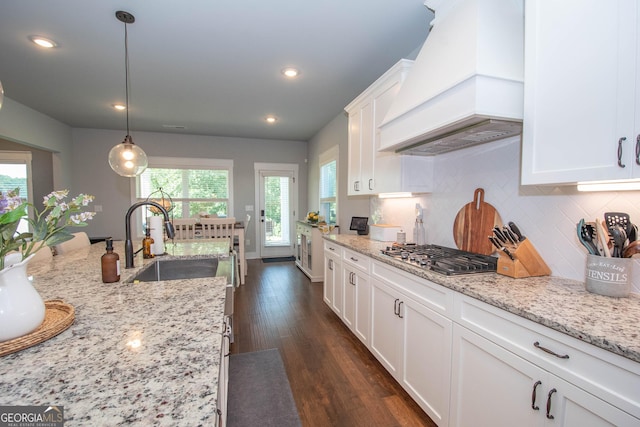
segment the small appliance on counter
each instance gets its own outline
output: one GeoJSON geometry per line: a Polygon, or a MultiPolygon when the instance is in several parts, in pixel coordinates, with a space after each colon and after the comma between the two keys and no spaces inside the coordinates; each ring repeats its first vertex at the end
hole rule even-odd
{"type": "Polygon", "coordinates": [[[358,231],[357,232],[358,235],[368,235],[369,233],[368,217],[352,217],[350,226],[350,230],[358,231]]]}
{"type": "Polygon", "coordinates": [[[371,240],[393,242],[397,240],[398,233],[402,231],[402,228],[399,226],[387,224],[372,224],[370,227],[370,233],[369,237],[371,240]]]}

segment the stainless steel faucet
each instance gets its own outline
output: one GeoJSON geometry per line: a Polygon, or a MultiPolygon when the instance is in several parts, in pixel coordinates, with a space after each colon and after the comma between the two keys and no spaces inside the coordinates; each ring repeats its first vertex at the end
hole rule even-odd
{"type": "Polygon", "coordinates": [[[125,231],[126,235],[125,246],[125,256],[126,264],[125,268],[129,269],[134,267],[134,256],[133,245],[131,237],[131,216],[134,210],[143,205],[151,205],[157,207],[162,213],[164,217],[167,237],[171,239],[174,237],[174,228],[169,218],[168,212],[166,210],[162,205],[152,201],[141,201],[133,204],[128,210],[125,216],[125,231]]]}

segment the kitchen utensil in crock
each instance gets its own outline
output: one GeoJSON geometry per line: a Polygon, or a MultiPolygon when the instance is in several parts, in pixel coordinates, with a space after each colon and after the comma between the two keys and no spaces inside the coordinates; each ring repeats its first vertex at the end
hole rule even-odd
{"type": "Polygon", "coordinates": [[[623,255],[624,258],[631,258],[635,256],[636,257],[640,257],[640,241],[635,240],[631,242],[624,248],[623,255]]]}
{"type": "Polygon", "coordinates": [[[612,256],[615,257],[623,257],[623,252],[627,238],[625,230],[622,226],[617,225],[610,229],[612,234],[614,245],[614,250],[612,256]]]}
{"type": "Polygon", "coordinates": [[[580,220],[577,224],[577,234],[578,238],[581,243],[587,250],[590,254],[595,255],[599,255],[598,249],[593,241],[592,235],[585,223],[584,219],[580,219],[580,220]]]}
{"type": "Polygon", "coordinates": [[[608,233],[603,225],[602,221],[597,218],[595,220],[596,231],[596,235],[598,240],[598,244],[602,249],[602,256],[611,257],[611,253],[609,248],[610,242],[610,237],[608,233]]]}
{"type": "Polygon", "coordinates": [[[493,245],[486,237],[492,233],[495,226],[502,227],[502,221],[498,213],[494,207],[484,201],[484,190],[481,188],[477,188],[474,193],[473,201],[463,206],[457,214],[453,226],[454,241],[459,249],[471,252],[486,255],[491,255],[494,251],[493,245]]]}
{"type": "Polygon", "coordinates": [[[627,213],[617,212],[609,212],[604,214],[605,222],[606,222],[606,226],[610,231],[614,226],[619,225],[623,227],[627,235],[631,233],[632,226],[629,215],[627,213]]]}

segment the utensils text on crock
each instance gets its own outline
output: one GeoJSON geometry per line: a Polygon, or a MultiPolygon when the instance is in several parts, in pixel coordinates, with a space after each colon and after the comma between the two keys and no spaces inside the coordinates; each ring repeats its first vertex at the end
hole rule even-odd
{"type": "Polygon", "coordinates": [[[593,240],[593,230],[589,230],[583,218],[577,224],[577,232],[578,238],[582,245],[587,249],[590,254],[595,255],[600,255],[596,246],[593,240]]]}

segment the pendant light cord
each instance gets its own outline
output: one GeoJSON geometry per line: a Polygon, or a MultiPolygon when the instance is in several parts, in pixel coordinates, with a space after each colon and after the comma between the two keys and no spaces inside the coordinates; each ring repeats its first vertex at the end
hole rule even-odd
{"type": "Polygon", "coordinates": [[[130,135],[129,130],[129,64],[128,45],[128,41],[127,22],[124,23],[125,27],[125,86],[126,108],[126,122],[127,138],[130,135]]]}

